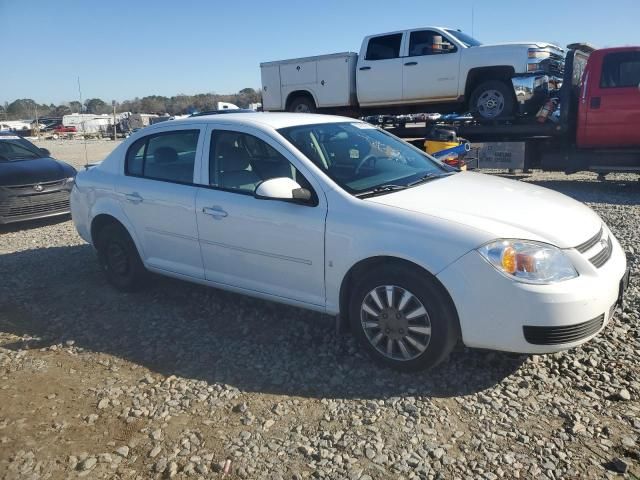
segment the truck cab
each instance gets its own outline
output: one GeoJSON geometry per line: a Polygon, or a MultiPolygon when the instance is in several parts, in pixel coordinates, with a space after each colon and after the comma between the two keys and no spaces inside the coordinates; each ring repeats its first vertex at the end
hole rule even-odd
{"type": "Polygon", "coordinates": [[[550,91],[560,86],[563,69],[564,50],[549,43],[532,42],[485,45],[461,31],[440,27],[426,27],[364,37],[357,63],[357,97],[361,108],[391,105],[433,105],[442,112],[443,106],[471,111],[485,119],[503,118],[531,112],[550,91]]]}
{"type": "Polygon", "coordinates": [[[614,147],[619,148],[640,147],[640,46],[597,49],[590,55],[582,76],[578,101],[578,110],[576,134],[576,145],[580,148],[593,148],[614,147]]]}

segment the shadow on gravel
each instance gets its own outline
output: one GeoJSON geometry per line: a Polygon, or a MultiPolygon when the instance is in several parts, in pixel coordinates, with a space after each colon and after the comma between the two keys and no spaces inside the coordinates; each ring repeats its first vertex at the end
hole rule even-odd
{"type": "Polygon", "coordinates": [[[208,382],[220,382],[248,391],[321,398],[383,398],[405,394],[446,397],[471,394],[491,387],[516,371],[526,357],[462,349],[453,354],[448,362],[431,372],[401,374],[374,365],[360,350],[349,336],[336,336],[332,319],[323,315],[157,276],[151,278],[149,288],[137,294],[121,294],[108,286],[96,262],[92,248],[86,245],[32,250],[0,256],[0,331],[21,336],[22,340],[3,346],[13,349],[42,347],[74,340],[75,346],[93,352],[103,352],[135,363],[165,375],[177,375],[208,382]]]}
{"type": "Polygon", "coordinates": [[[0,225],[0,234],[16,232],[34,229],[57,224],[62,223],[71,219],[70,214],[65,214],[46,218],[0,225]]]}

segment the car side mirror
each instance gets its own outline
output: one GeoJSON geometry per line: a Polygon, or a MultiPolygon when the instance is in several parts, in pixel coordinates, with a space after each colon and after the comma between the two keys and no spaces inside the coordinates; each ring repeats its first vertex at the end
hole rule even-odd
{"type": "Polygon", "coordinates": [[[48,149],[44,148],[40,148],[39,150],[43,156],[48,157],[51,155],[50,151],[48,149]]]}
{"type": "Polygon", "coordinates": [[[287,177],[279,177],[266,180],[260,183],[257,187],[254,193],[255,198],[262,199],[297,201],[305,203],[311,199],[311,192],[307,189],[302,188],[297,182],[287,177]]]}

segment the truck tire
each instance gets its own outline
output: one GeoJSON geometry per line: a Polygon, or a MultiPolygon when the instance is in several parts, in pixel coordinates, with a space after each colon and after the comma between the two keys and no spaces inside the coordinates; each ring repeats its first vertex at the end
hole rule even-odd
{"type": "Polygon", "coordinates": [[[304,95],[300,95],[293,98],[289,105],[288,111],[296,113],[315,113],[317,109],[315,103],[311,97],[304,95]]]}
{"type": "Polygon", "coordinates": [[[503,81],[497,80],[491,80],[482,83],[474,89],[470,97],[469,108],[472,114],[482,119],[493,120],[513,116],[516,104],[513,89],[503,81]]]}

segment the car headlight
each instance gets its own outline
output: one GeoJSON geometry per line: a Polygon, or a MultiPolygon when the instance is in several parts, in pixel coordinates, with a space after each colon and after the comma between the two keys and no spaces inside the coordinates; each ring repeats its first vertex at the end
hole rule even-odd
{"type": "Polygon", "coordinates": [[[75,177],[69,177],[65,179],[65,185],[71,187],[74,185],[75,181],[75,177]]]}
{"type": "Polygon", "coordinates": [[[577,277],[578,273],[569,259],[562,250],[552,245],[532,241],[503,239],[494,241],[479,248],[478,252],[492,265],[500,272],[508,277],[520,282],[536,284],[548,284],[560,282],[577,277]]]}

